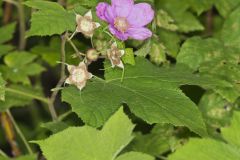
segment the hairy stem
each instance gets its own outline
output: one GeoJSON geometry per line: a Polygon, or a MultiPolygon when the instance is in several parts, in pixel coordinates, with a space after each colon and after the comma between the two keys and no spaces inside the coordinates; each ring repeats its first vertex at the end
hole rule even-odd
{"type": "MultiPolygon", "coordinates": [[[[59,88],[62,86],[66,78],[65,71],[66,58],[65,56],[66,52],[65,54],[65,49],[67,38],[67,34],[69,33],[65,33],[65,34],[61,36],[61,67],[60,78],[58,83],[55,88],[59,88]]],[[[53,121],[57,121],[58,119],[58,118],[54,105],[54,103],[56,99],[57,95],[59,92],[59,90],[57,89],[58,90],[54,90],[49,100],[49,108],[53,121]]]]}
{"type": "Polygon", "coordinates": [[[14,126],[16,130],[16,131],[19,135],[26,147],[29,153],[29,154],[33,154],[33,152],[31,148],[24,135],[18,126],[10,111],[11,110],[7,110],[7,113],[14,126]]]}

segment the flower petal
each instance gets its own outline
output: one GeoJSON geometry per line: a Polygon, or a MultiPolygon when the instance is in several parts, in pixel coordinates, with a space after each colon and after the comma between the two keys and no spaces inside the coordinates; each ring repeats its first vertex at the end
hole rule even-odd
{"type": "Polygon", "coordinates": [[[116,16],[119,17],[126,17],[130,14],[132,9],[134,5],[134,1],[132,0],[112,0],[112,6],[113,6],[116,13],[116,16]]]}
{"type": "Polygon", "coordinates": [[[107,21],[106,17],[105,19],[105,14],[106,10],[109,5],[108,3],[102,2],[98,4],[96,8],[96,13],[98,17],[102,20],[107,21]]]}
{"type": "Polygon", "coordinates": [[[90,9],[84,16],[85,17],[89,17],[92,21],[92,11],[90,9]]]}
{"type": "Polygon", "coordinates": [[[109,24],[109,29],[111,33],[119,39],[123,41],[124,41],[128,39],[128,34],[126,33],[119,32],[114,26],[110,25],[109,24]]]}
{"type": "Polygon", "coordinates": [[[129,28],[127,32],[128,36],[134,39],[139,40],[144,40],[151,37],[152,35],[152,33],[149,29],[142,27],[138,28],[129,28]]]}
{"type": "Polygon", "coordinates": [[[67,78],[65,81],[66,84],[72,84],[71,80],[69,79],[71,78],[67,78]]]}
{"type": "Polygon", "coordinates": [[[86,85],[86,81],[82,81],[84,82],[79,83],[76,85],[79,90],[81,91],[86,85]]]}
{"type": "Polygon", "coordinates": [[[134,0],[111,0],[111,4],[116,6],[129,5],[134,5],[134,0]]]}
{"type": "Polygon", "coordinates": [[[76,22],[77,24],[81,21],[83,17],[81,15],[77,14],[76,15],[76,22]]]}
{"type": "Polygon", "coordinates": [[[120,62],[117,66],[120,68],[124,69],[124,65],[122,61],[120,61],[120,62]]]}
{"type": "Polygon", "coordinates": [[[146,3],[140,3],[135,5],[134,5],[129,16],[127,17],[129,24],[133,27],[142,27],[146,25],[152,21],[154,17],[154,11],[151,6],[152,5],[150,5],[146,3]]]}
{"type": "Polygon", "coordinates": [[[114,20],[116,16],[116,13],[114,7],[110,6],[109,6],[105,8],[107,9],[106,10],[104,16],[107,22],[111,23],[109,24],[114,24],[114,20]]]}

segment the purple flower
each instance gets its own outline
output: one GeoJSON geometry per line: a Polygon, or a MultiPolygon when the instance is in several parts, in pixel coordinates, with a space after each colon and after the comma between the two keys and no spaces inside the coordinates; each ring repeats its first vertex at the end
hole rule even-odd
{"type": "Polygon", "coordinates": [[[113,5],[109,5],[108,3],[103,2],[98,4],[96,8],[97,12],[97,16],[101,19],[108,22],[109,24],[109,29],[111,33],[121,40],[127,40],[129,37],[138,40],[144,40],[152,36],[152,32],[148,29],[144,27],[152,21],[154,16],[154,12],[150,5],[146,3],[144,3],[134,4],[134,0],[111,0],[112,4],[113,5]]]}

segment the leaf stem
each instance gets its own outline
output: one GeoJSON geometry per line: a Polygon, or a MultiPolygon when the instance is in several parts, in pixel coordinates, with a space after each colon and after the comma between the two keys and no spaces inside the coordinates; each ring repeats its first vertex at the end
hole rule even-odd
{"type": "Polygon", "coordinates": [[[64,113],[58,117],[58,120],[61,121],[67,117],[72,113],[73,113],[72,110],[70,110],[64,113]]]}
{"type": "Polygon", "coordinates": [[[46,99],[46,98],[35,95],[25,92],[20,91],[12,88],[6,88],[6,92],[9,92],[21,95],[23,96],[32,98],[40,101],[44,103],[48,104],[48,99],[46,99]]]}
{"type": "Polygon", "coordinates": [[[85,54],[81,53],[76,46],[72,41],[70,38],[67,38],[68,43],[70,44],[76,53],[77,54],[81,56],[85,56],[85,54]]]}
{"type": "Polygon", "coordinates": [[[33,152],[24,135],[18,126],[10,111],[11,110],[8,110],[6,111],[9,117],[12,122],[14,127],[15,127],[16,131],[17,132],[24,143],[29,153],[29,154],[33,154],[33,152]]]}

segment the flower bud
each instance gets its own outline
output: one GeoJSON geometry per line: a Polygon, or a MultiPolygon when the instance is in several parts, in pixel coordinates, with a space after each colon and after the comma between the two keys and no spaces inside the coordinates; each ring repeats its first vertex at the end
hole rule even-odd
{"type": "Polygon", "coordinates": [[[99,56],[97,51],[94,49],[90,49],[88,50],[86,56],[87,54],[87,59],[91,61],[96,61],[97,60],[99,56]]]}

